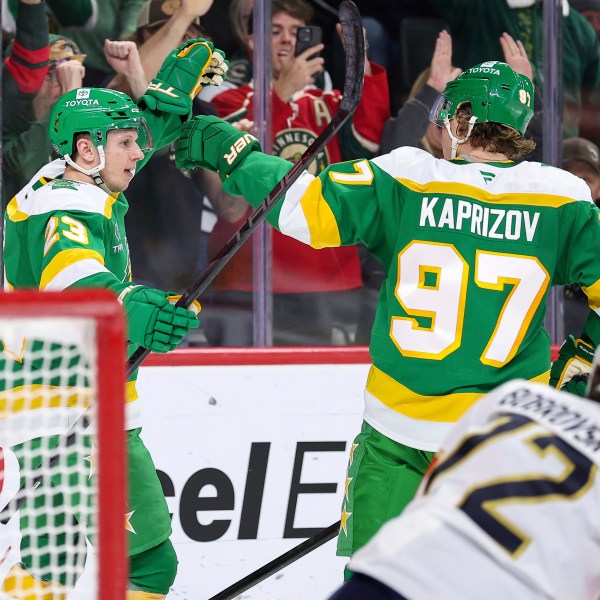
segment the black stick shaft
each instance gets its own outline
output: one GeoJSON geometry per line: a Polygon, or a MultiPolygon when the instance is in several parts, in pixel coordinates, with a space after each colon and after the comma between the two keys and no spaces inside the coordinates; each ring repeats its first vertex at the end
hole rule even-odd
{"type": "Polygon", "coordinates": [[[208,600],[229,600],[241,594],[245,591],[282,569],[286,567],[327,542],[336,537],[340,526],[340,520],[270,562],[212,597],[208,600]]]}

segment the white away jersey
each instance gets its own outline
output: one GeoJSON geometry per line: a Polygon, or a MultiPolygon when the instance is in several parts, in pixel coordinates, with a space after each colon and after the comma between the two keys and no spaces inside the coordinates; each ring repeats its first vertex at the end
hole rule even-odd
{"type": "Polygon", "coordinates": [[[355,554],[349,566],[352,570],[376,578],[411,600],[535,600],[540,599],[583,600],[600,598],[600,482],[597,473],[600,456],[600,405],[554,390],[544,385],[518,380],[503,385],[480,401],[454,426],[426,476],[416,497],[401,516],[387,523],[369,544],[355,554]]]}

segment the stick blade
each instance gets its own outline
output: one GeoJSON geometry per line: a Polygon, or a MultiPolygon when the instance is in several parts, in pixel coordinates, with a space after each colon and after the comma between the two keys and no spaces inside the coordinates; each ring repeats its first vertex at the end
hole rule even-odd
{"type": "Polygon", "coordinates": [[[342,101],[340,108],[352,114],[359,104],[362,93],[364,76],[365,60],[365,54],[364,37],[361,17],[357,7],[351,0],[343,0],[339,7],[339,19],[342,27],[342,31],[346,65],[342,101]]]}

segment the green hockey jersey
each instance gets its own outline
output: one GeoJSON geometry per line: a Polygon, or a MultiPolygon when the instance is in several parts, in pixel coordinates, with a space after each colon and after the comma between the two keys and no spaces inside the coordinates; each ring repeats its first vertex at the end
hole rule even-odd
{"type": "MultiPolygon", "coordinates": [[[[5,287],[10,290],[31,289],[58,291],[79,287],[104,287],[112,290],[118,295],[131,282],[131,267],[124,220],[129,205],[123,193],[108,194],[96,185],[62,178],[65,168],[65,160],[58,159],[43,167],[32,179],[8,204],[5,216],[4,260],[5,264],[5,287]]],[[[181,130],[181,116],[142,110],[152,134],[155,151],[173,141],[181,130]]],[[[134,375],[127,384],[126,393],[127,408],[126,413],[128,430],[140,426],[138,399],[134,375]]],[[[138,170],[148,161],[152,153],[148,152],[137,166],[138,170]]],[[[130,344],[128,350],[129,356],[137,346],[130,344]]],[[[20,348],[11,349],[4,347],[18,355],[20,348]]]]}
{"type": "MultiPolygon", "coordinates": [[[[587,293],[592,309],[600,308],[600,217],[584,181],[558,168],[531,162],[476,163],[436,159],[420,149],[404,147],[370,161],[358,160],[332,165],[316,177],[304,172],[268,218],[282,232],[316,248],[363,243],[382,266],[385,273],[372,332],[370,351],[373,363],[366,386],[365,421],[395,441],[425,450],[436,450],[452,422],[456,421],[479,397],[504,382],[517,378],[547,382],[550,368],[550,339],[543,327],[546,297],[551,286],[579,282],[587,293]]],[[[226,191],[241,194],[256,206],[289,168],[273,157],[254,152],[225,180],[226,191]]],[[[587,324],[593,343],[600,342],[599,317],[593,312],[587,324]]]]}

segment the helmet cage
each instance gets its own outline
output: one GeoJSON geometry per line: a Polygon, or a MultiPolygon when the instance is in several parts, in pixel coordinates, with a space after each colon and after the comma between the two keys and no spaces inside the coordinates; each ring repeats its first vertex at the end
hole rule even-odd
{"type": "MultiPolygon", "coordinates": [[[[143,152],[147,152],[151,151],[153,146],[151,133],[145,118],[139,117],[120,118],[110,123],[102,122],[105,119],[97,119],[101,123],[94,124],[95,119],[88,114],[86,118],[81,120],[85,122],[80,124],[74,124],[73,131],[73,137],[70,143],[65,139],[61,148],[56,149],[63,157],[67,155],[72,156],[75,146],[75,140],[77,135],[84,134],[89,134],[95,147],[106,146],[108,131],[126,129],[132,129],[136,131],[138,135],[136,142],[143,152]]],[[[104,115],[109,119],[115,118],[109,112],[104,115]]]]}

